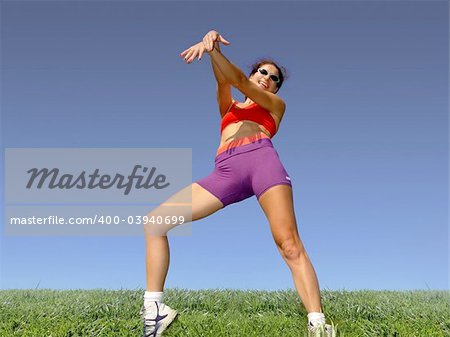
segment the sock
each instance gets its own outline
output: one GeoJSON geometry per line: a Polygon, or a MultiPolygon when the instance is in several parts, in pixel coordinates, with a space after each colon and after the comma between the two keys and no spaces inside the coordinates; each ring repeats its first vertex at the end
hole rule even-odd
{"type": "Polygon", "coordinates": [[[152,302],[157,301],[157,302],[162,303],[163,301],[163,292],[153,292],[145,291],[144,298],[144,305],[147,309],[152,302]]]}
{"type": "Polygon", "coordinates": [[[308,319],[308,325],[314,327],[321,325],[326,323],[325,316],[323,313],[317,312],[312,312],[307,315],[308,319]]]}

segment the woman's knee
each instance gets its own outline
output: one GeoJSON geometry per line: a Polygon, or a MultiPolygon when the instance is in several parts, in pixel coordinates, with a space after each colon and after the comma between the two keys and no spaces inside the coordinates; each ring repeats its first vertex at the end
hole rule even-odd
{"type": "Polygon", "coordinates": [[[306,251],[303,245],[298,237],[292,236],[281,240],[281,241],[278,245],[280,251],[283,257],[287,260],[297,260],[304,254],[306,254],[306,251]]]}
{"type": "Polygon", "coordinates": [[[155,236],[166,236],[169,231],[173,228],[179,225],[190,222],[192,218],[192,212],[190,206],[188,207],[182,205],[178,205],[166,204],[163,203],[148,213],[143,218],[143,222],[145,233],[146,235],[155,236]]]}

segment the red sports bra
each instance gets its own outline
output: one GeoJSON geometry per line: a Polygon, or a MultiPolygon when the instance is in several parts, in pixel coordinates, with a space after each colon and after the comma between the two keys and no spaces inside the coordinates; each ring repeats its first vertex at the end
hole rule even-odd
{"type": "Polygon", "coordinates": [[[257,123],[263,126],[269,132],[272,138],[276,134],[277,130],[275,121],[269,112],[269,111],[263,108],[256,103],[255,102],[244,108],[240,108],[236,106],[237,101],[233,101],[232,105],[228,111],[222,119],[221,124],[221,134],[225,127],[232,123],[244,120],[249,120],[257,123]]]}

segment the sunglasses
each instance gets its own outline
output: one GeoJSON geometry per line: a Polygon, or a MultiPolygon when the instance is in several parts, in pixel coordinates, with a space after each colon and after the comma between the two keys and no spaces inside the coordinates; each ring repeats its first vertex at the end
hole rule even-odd
{"type": "Polygon", "coordinates": [[[280,82],[280,78],[277,75],[271,74],[270,75],[267,70],[263,68],[259,68],[258,71],[261,75],[265,76],[269,74],[270,76],[269,76],[272,81],[276,83],[278,83],[280,82]]]}

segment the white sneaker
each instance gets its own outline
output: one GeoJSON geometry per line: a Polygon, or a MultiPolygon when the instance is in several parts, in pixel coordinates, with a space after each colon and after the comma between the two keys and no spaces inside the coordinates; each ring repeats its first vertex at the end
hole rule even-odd
{"type": "Polygon", "coordinates": [[[321,324],[321,325],[314,327],[312,325],[308,325],[309,337],[336,337],[335,332],[332,326],[328,324],[321,324]]]}
{"type": "Polygon", "coordinates": [[[142,315],[143,329],[143,337],[160,337],[163,331],[170,325],[177,315],[177,311],[172,309],[168,306],[163,303],[153,301],[147,309],[143,306],[142,307],[140,313],[142,315]]]}

